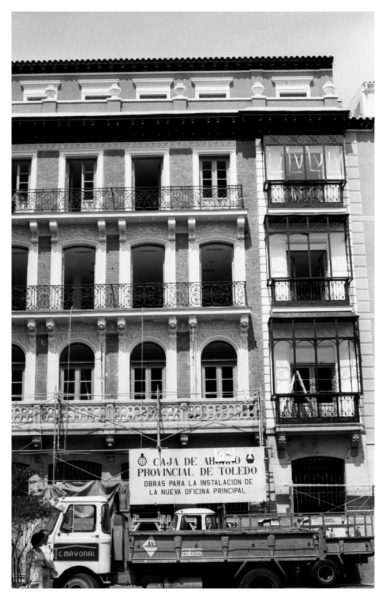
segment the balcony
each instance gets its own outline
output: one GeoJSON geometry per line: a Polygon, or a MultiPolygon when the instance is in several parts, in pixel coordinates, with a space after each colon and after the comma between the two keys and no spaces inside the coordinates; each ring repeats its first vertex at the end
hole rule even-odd
{"type": "Polygon", "coordinates": [[[296,393],[286,394],[277,394],[273,396],[276,408],[276,418],[278,424],[298,424],[359,423],[359,394],[355,393],[334,393],[322,392],[324,393],[306,394],[300,394],[296,393]]]}
{"type": "Polygon", "coordinates": [[[289,182],[277,181],[267,181],[265,187],[268,193],[268,203],[270,208],[318,208],[323,207],[327,208],[343,206],[343,195],[344,181],[322,181],[315,182],[293,181],[289,182]]]}
{"type": "Polygon", "coordinates": [[[233,186],[215,187],[185,186],[126,188],[118,187],[68,190],[64,189],[36,189],[12,193],[12,212],[16,214],[45,213],[74,213],[151,211],[226,210],[243,208],[242,185],[231,185],[233,186]]]}
{"type": "Polygon", "coordinates": [[[99,430],[104,431],[109,428],[114,428],[116,432],[127,434],[132,426],[135,434],[138,428],[157,431],[158,421],[162,429],[173,429],[194,426],[196,431],[202,425],[203,430],[231,427],[237,424],[257,428],[260,418],[260,411],[258,398],[223,400],[197,400],[185,399],[171,400],[161,399],[159,408],[154,401],[117,400],[112,398],[94,399],[87,401],[57,402],[52,398],[33,401],[12,402],[12,424],[19,434],[36,428],[51,431],[60,424],[73,430],[99,430]]]}
{"type": "Polygon", "coordinates": [[[183,282],[177,283],[163,283],[153,282],[137,284],[53,285],[12,286],[12,310],[17,311],[50,311],[54,312],[73,309],[78,310],[123,310],[141,308],[175,308],[218,307],[243,307],[247,305],[246,288],[246,282],[220,282],[198,283],[183,282]]]}
{"type": "Polygon", "coordinates": [[[345,305],[349,304],[349,294],[350,278],[321,278],[272,278],[269,283],[272,291],[272,304],[278,306],[282,305],[305,304],[324,304],[345,305]]]}

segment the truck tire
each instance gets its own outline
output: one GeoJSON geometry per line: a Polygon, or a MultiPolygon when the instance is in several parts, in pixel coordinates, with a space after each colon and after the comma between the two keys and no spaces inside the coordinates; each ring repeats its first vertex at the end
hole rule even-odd
{"type": "Polygon", "coordinates": [[[279,576],[274,572],[268,569],[263,568],[259,568],[248,572],[242,579],[239,586],[241,588],[277,588],[282,587],[282,582],[279,576]]]}
{"type": "Polygon", "coordinates": [[[340,575],[340,571],[338,566],[334,561],[327,559],[322,560],[318,560],[313,566],[311,571],[311,575],[314,582],[320,587],[331,587],[335,585],[340,575]]]}
{"type": "Polygon", "coordinates": [[[66,588],[96,588],[100,587],[97,582],[95,578],[88,574],[84,573],[80,573],[72,576],[66,581],[63,587],[66,588]]]}

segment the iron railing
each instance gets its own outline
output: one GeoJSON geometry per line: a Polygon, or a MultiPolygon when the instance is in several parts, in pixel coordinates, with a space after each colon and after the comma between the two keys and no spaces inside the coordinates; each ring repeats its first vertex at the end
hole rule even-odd
{"type": "Polygon", "coordinates": [[[140,308],[167,308],[241,306],[247,306],[246,283],[242,281],[220,282],[196,283],[185,282],[173,283],[164,283],[152,282],[136,284],[96,284],[74,285],[36,285],[22,286],[18,285],[12,287],[12,310],[17,311],[38,311],[42,310],[53,311],[69,310],[72,308],[76,310],[111,310],[115,309],[122,310],[140,308]]]}
{"type": "Polygon", "coordinates": [[[272,290],[272,301],[275,304],[290,303],[324,303],[349,304],[349,294],[350,278],[314,277],[309,278],[273,278],[270,282],[272,290]]]}
{"type": "Polygon", "coordinates": [[[302,393],[276,394],[272,396],[276,406],[276,418],[278,423],[310,423],[325,422],[329,423],[338,422],[359,422],[359,394],[355,393],[349,393],[319,392],[321,393],[308,394],[302,393]]]}
{"type": "Polygon", "coordinates": [[[115,212],[137,211],[204,210],[243,209],[242,185],[230,185],[225,187],[180,186],[158,187],[113,187],[86,189],[74,189],[70,190],[57,188],[47,189],[34,189],[26,191],[14,191],[12,195],[12,212],[17,213],[86,212],[115,212]]]}
{"type": "Polygon", "coordinates": [[[308,182],[301,181],[297,182],[293,181],[289,182],[267,181],[265,185],[268,192],[268,201],[270,207],[281,207],[285,206],[297,208],[304,206],[304,207],[325,205],[327,208],[333,206],[343,206],[343,192],[344,182],[340,181],[308,182]]]}

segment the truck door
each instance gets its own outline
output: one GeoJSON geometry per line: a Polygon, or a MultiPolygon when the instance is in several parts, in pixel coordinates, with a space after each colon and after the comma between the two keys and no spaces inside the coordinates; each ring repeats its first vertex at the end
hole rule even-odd
{"type": "Polygon", "coordinates": [[[98,504],[74,503],[68,505],[68,506],[63,516],[62,521],[58,529],[54,543],[54,559],[60,573],[69,568],[77,566],[81,563],[88,567],[97,574],[101,572],[101,561],[100,538],[101,534],[100,519],[97,519],[97,514],[98,504]]]}

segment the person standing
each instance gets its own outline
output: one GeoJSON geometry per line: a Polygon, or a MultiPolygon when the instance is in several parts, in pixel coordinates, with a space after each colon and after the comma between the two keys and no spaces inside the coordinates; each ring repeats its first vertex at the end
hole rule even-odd
{"type": "Polygon", "coordinates": [[[54,566],[53,558],[53,554],[52,550],[48,544],[48,532],[43,529],[39,533],[43,534],[43,542],[41,548],[42,551],[46,560],[47,565],[43,565],[43,588],[53,588],[53,580],[57,573],[54,566]]]}
{"type": "Polygon", "coordinates": [[[41,548],[44,537],[44,533],[38,532],[33,534],[31,540],[31,547],[26,556],[26,574],[25,572],[26,585],[31,588],[43,588],[43,565],[48,564],[41,548]]]}

